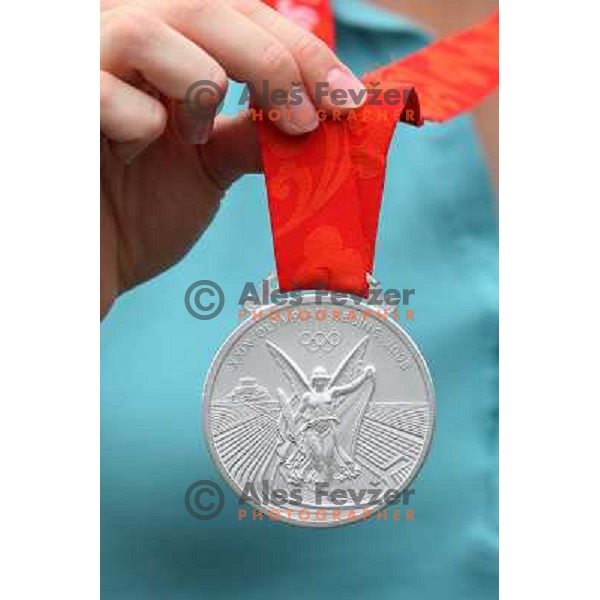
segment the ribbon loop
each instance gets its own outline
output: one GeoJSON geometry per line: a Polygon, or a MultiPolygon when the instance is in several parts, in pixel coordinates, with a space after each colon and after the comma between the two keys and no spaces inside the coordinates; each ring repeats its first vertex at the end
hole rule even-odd
{"type": "MultiPolygon", "coordinates": [[[[257,122],[265,172],[279,284],[282,291],[297,289],[325,289],[367,296],[368,290],[367,274],[372,272],[381,199],[383,194],[388,149],[398,121],[420,127],[425,120],[445,120],[470,109],[498,86],[498,14],[486,22],[428,47],[402,60],[367,74],[363,80],[369,92],[367,104],[343,117],[334,114],[312,133],[297,137],[282,134],[270,121],[257,122]]],[[[331,13],[326,0],[269,0],[271,4],[289,16],[302,7],[313,9],[322,17],[311,28],[327,40],[333,40],[331,13]]],[[[307,12],[303,14],[305,22],[310,23],[307,12]]]]}

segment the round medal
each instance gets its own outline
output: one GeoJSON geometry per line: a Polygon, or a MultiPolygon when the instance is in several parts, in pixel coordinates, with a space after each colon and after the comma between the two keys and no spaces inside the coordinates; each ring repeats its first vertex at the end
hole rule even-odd
{"type": "Polygon", "coordinates": [[[354,299],[342,306],[321,293],[311,292],[283,304],[257,308],[228,338],[213,360],[204,389],[204,427],[211,454],[224,477],[241,500],[266,513],[270,519],[308,526],[333,526],[367,518],[390,503],[395,504],[416,475],[426,457],[433,432],[435,409],[433,386],[424,359],[407,333],[380,308],[376,309],[354,299]]]}

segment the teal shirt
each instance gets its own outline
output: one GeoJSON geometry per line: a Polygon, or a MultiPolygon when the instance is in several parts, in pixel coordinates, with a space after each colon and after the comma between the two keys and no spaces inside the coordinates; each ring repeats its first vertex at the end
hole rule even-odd
{"type": "MultiPolygon", "coordinates": [[[[329,598],[395,600],[399,598],[461,600],[498,597],[497,524],[497,421],[498,333],[497,310],[497,227],[491,183],[471,117],[463,116],[441,125],[427,125],[421,129],[399,126],[391,145],[374,272],[386,288],[415,288],[411,301],[416,320],[401,323],[421,348],[429,364],[437,395],[437,424],[430,455],[416,481],[410,502],[415,522],[370,520],[356,525],[325,530],[306,529],[266,522],[237,521],[237,500],[219,476],[209,456],[201,428],[200,391],[212,356],[237,322],[237,298],[243,281],[258,281],[275,267],[263,177],[246,176],[230,190],[212,226],[180,264],[120,299],[103,324],[101,335],[101,552],[102,597],[108,599],[204,599],[248,600],[280,597],[288,600],[329,598]],[[223,287],[227,302],[219,318],[203,322],[190,317],[184,306],[185,290],[198,279],[214,279],[223,287]],[[213,521],[196,521],[184,508],[184,494],[191,482],[208,478],[223,484],[226,507],[213,521]]],[[[358,74],[423,47],[430,40],[417,26],[355,0],[336,1],[338,53],[358,74]]]]}

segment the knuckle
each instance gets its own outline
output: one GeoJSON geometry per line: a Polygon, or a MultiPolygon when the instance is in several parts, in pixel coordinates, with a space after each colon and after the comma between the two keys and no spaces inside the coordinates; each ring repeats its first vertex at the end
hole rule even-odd
{"type": "Polygon", "coordinates": [[[177,4],[178,8],[183,16],[198,18],[201,15],[207,11],[212,11],[219,7],[220,4],[222,4],[222,0],[180,0],[177,4]]]}
{"type": "Polygon", "coordinates": [[[311,34],[307,33],[299,36],[293,47],[293,52],[300,62],[305,63],[311,63],[329,55],[329,50],[326,44],[311,34]]]}
{"type": "Polygon", "coordinates": [[[158,30],[159,22],[157,18],[143,8],[136,6],[128,6],[118,10],[109,24],[110,32],[111,36],[123,47],[124,51],[135,49],[145,44],[158,30]]]}
{"type": "Polygon", "coordinates": [[[278,75],[287,72],[291,72],[295,70],[295,62],[290,52],[281,44],[277,42],[272,42],[263,49],[259,61],[260,70],[267,75],[278,75]]]}

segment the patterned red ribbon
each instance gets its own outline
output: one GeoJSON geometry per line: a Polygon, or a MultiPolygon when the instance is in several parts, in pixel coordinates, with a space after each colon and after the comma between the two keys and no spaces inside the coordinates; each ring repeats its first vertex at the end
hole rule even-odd
{"type": "MultiPolygon", "coordinates": [[[[279,286],[282,291],[297,289],[326,289],[366,295],[368,291],[367,274],[372,272],[376,237],[389,146],[398,120],[418,126],[425,120],[442,121],[469,110],[498,86],[498,13],[485,22],[434,44],[415,54],[365,75],[362,80],[369,90],[383,90],[378,94],[370,94],[368,103],[343,118],[325,120],[313,133],[298,137],[284,135],[268,120],[258,123],[267,187],[279,286]],[[386,90],[398,90],[393,103],[382,100],[386,90]]],[[[269,4],[332,45],[333,39],[333,19],[328,0],[267,0],[269,4]]]]}

